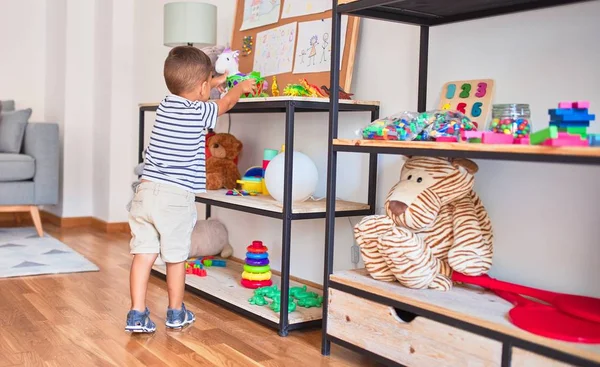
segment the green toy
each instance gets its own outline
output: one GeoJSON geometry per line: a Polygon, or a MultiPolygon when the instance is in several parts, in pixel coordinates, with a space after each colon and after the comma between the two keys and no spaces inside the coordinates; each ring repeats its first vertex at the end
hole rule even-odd
{"type": "MultiPolygon", "coordinates": [[[[270,307],[274,312],[280,312],[280,300],[279,298],[275,298],[271,304],[270,307]]],[[[295,311],[296,309],[296,303],[292,300],[294,299],[290,299],[288,303],[288,312],[290,313],[295,311]]]]}
{"type": "Polygon", "coordinates": [[[283,92],[283,96],[292,96],[307,97],[311,95],[311,94],[306,88],[299,84],[289,84],[284,88],[283,92]]]}
{"type": "Polygon", "coordinates": [[[321,307],[323,299],[323,297],[319,296],[317,297],[309,297],[301,299],[297,299],[299,300],[297,302],[298,306],[307,308],[314,307],[321,307]]]}
{"type": "Polygon", "coordinates": [[[263,306],[268,304],[268,302],[264,297],[264,296],[255,294],[253,297],[248,300],[250,304],[254,305],[263,306]]]}
{"type": "Polygon", "coordinates": [[[305,285],[301,287],[291,287],[289,292],[290,296],[295,297],[297,297],[298,294],[306,292],[307,288],[307,286],[305,285]]]}
{"type": "Polygon", "coordinates": [[[280,297],[280,292],[275,284],[272,286],[259,288],[254,291],[255,295],[259,295],[264,296],[271,299],[278,298],[280,297]]]}

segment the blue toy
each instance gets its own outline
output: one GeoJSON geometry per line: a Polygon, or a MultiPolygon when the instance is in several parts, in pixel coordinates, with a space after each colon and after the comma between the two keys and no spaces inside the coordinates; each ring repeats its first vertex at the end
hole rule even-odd
{"type": "Polygon", "coordinates": [[[246,256],[248,259],[267,259],[269,255],[268,254],[267,252],[261,253],[255,253],[248,252],[247,251],[246,256]]]}

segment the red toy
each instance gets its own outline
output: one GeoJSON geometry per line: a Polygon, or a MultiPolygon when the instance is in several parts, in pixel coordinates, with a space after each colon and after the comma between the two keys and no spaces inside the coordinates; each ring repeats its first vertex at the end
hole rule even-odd
{"type": "Polygon", "coordinates": [[[504,134],[496,133],[489,131],[487,131],[482,133],[482,143],[487,144],[513,144],[513,142],[514,138],[512,134],[504,134]]]}
{"type": "Polygon", "coordinates": [[[600,329],[600,299],[590,297],[558,293],[520,285],[502,281],[492,278],[487,275],[473,276],[469,276],[456,272],[451,275],[453,281],[476,285],[489,289],[515,293],[529,296],[550,304],[563,313],[571,315],[583,320],[597,323],[600,329]]]}
{"type": "Polygon", "coordinates": [[[254,289],[256,289],[262,287],[270,286],[273,284],[271,279],[267,280],[259,281],[253,281],[245,279],[241,279],[241,285],[247,288],[254,289]]]}
{"type": "Polygon", "coordinates": [[[253,253],[264,253],[268,251],[268,248],[263,245],[261,241],[253,241],[252,245],[250,245],[247,247],[247,251],[253,253]]]}
{"type": "Polygon", "coordinates": [[[554,339],[572,342],[587,343],[600,343],[600,323],[596,323],[574,317],[560,311],[553,307],[538,303],[516,294],[504,291],[494,290],[496,294],[507,301],[511,302],[515,307],[510,310],[508,316],[511,322],[516,326],[532,333],[554,339]]]}

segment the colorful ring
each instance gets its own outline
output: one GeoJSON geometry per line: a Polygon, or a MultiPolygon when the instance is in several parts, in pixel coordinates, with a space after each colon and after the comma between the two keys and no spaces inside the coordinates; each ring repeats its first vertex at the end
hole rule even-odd
{"type": "Polygon", "coordinates": [[[260,259],[253,259],[247,258],[245,261],[246,264],[253,266],[260,266],[267,265],[270,263],[268,258],[260,259]]]}
{"type": "Polygon", "coordinates": [[[243,267],[245,272],[259,274],[264,273],[271,270],[269,265],[259,266],[253,266],[245,264],[243,267]]]}
{"type": "Polygon", "coordinates": [[[273,284],[271,280],[255,281],[244,279],[241,280],[241,285],[247,288],[254,289],[270,286],[273,284]]]}
{"type": "Polygon", "coordinates": [[[264,273],[257,274],[251,273],[245,271],[241,274],[243,279],[252,280],[256,280],[260,281],[264,280],[268,280],[270,279],[272,275],[270,271],[268,271],[264,273]]]}
{"type": "Polygon", "coordinates": [[[246,254],[246,258],[251,259],[257,260],[260,259],[267,259],[269,255],[267,252],[263,253],[255,253],[247,252],[246,254]]]}
{"type": "Polygon", "coordinates": [[[254,247],[253,245],[249,245],[248,247],[247,245],[247,251],[253,253],[264,253],[268,251],[268,248],[264,246],[260,247],[254,247]]]}

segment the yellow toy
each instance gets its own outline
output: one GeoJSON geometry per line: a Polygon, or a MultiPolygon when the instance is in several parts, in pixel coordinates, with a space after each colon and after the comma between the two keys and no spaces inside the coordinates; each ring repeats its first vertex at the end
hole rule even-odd
{"type": "Polygon", "coordinates": [[[268,280],[270,279],[272,275],[271,271],[269,271],[262,273],[250,273],[246,271],[245,270],[242,274],[242,278],[245,279],[253,281],[261,281],[268,280]]]}
{"type": "Polygon", "coordinates": [[[280,94],[279,89],[277,83],[276,76],[273,76],[273,82],[271,87],[272,91],[272,96],[279,96],[280,94]]]}

